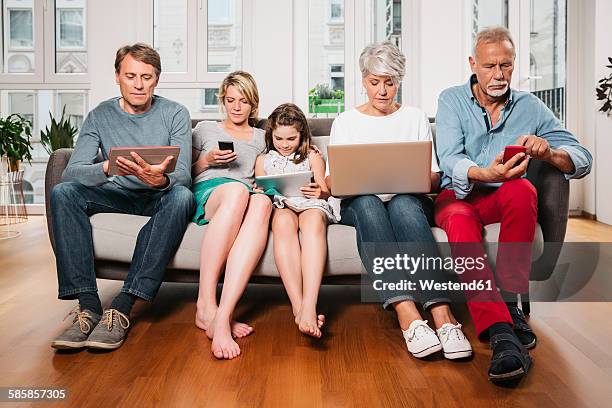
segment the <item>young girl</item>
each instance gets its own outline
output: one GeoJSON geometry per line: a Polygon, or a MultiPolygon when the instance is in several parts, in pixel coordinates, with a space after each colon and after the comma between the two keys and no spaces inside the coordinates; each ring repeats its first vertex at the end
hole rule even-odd
{"type": "Polygon", "coordinates": [[[324,323],[324,315],[317,315],[316,308],[318,295],[327,255],[326,231],[328,222],[337,222],[330,206],[326,200],[330,195],[324,179],[325,175],[325,163],[323,157],[311,144],[311,136],[306,118],[303,113],[296,105],[288,103],[278,106],[268,118],[265,132],[266,153],[257,158],[255,168],[255,176],[283,174],[312,170],[315,181],[301,188],[304,197],[289,197],[275,196],[275,208],[272,217],[272,226],[275,261],[291,303],[296,324],[301,332],[317,338],[321,336],[321,328],[324,323]],[[297,231],[301,230],[301,241],[297,231]]]}

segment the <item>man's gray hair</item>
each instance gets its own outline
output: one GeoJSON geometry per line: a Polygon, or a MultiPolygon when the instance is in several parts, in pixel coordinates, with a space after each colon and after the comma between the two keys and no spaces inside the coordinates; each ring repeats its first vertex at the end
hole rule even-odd
{"type": "Polygon", "coordinates": [[[362,74],[362,78],[370,74],[381,76],[389,76],[397,87],[402,80],[405,73],[405,64],[406,58],[398,47],[390,41],[386,41],[378,44],[371,44],[365,47],[359,58],[359,66],[362,74]]]}
{"type": "Polygon", "coordinates": [[[493,43],[500,43],[504,41],[508,41],[512,46],[513,53],[516,55],[515,44],[512,38],[510,31],[506,28],[502,26],[494,26],[492,27],[488,27],[483,29],[477,34],[473,45],[472,56],[475,57],[477,48],[480,44],[493,43]]]}

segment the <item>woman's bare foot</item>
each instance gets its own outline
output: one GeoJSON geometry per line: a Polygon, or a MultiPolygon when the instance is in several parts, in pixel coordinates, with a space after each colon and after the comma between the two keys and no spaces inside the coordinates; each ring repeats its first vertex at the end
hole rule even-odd
{"type": "MultiPolygon", "coordinates": [[[[211,329],[211,322],[213,321],[216,314],[216,308],[213,312],[211,309],[207,309],[198,307],[196,313],[195,321],[195,325],[199,328],[207,332],[208,338],[213,339],[214,334],[214,330],[208,330],[211,329]],[[210,331],[210,335],[208,334],[210,331]]],[[[249,335],[254,331],[253,327],[252,327],[247,324],[239,322],[232,320],[230,323],[231,332],[233,337],[240,338],[245,337],[249,335]]]]}
{"type": "Polygon", "coordinates": [[[322,334],[320,328],[323,326],[325,317],[322,315],[317,315],[315,310],[311,311],[303,307],[297,314],[295,318],[295,322],[298,326],[298,328],[302,333],[318,338],[320,338],[322,334]]]}
{"type": "MultiPolygon", "coordinates": [[[[214,335],[212,339],[211,351],[217,359],[232,359],[240,355],[241,351],[237,343],[233,340],[229,321],[226,320],[217,322],[216,319],[211,322],[209,329],[214,327],[214,335]]],[[[210,332],[207,329],[207,334],[210,332]]]]}

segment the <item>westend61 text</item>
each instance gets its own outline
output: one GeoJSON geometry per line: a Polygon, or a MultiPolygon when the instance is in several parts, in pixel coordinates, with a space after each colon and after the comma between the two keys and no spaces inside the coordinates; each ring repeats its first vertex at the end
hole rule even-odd
{"type": "Polygon", "coordinates": [[[492,291],[492,284],[490,280],[475,280],[468,282],[455,282],[451,281],[443,282],[437,282],[433,280],[418,280],[418,287],[416,282],[405,280],[401,280],[397,282],[385,282],[382,280],[375,280],[373,283],[374,290],[379,291],[418,291],[416,290],[425,291],[437,290],[448,291],[492,291]]]}

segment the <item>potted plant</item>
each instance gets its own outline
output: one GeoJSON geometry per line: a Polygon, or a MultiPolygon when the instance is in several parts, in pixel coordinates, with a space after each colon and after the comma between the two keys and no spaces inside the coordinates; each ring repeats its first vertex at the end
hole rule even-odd
{"type": "Polygon", "coordinates": [[[339,113],[344,111],[344,92],[341,90],[334,90],[327,84],[318,84],[309,90],[309,109],[310,113],[339,113]]]}
{"type": "Polygon", "coordinates": [[[65,107],[64,105],[59,122],[58,123],[49,111],[49,115],[51,120],[51,129],[47,125],[44,131],[41,129],[41,142],[46,151],[50,154],[61,148],[74,148],[74,141],[75,137],[78,132],[78,129],[70,123],[69,119],[65,118],[65,107]]]}
{"type": "MultiPolygon", "coordinates": [[[[603,78],[598,81],[599,87],[596,88],[597,100],[603,101],[603,104],[599,110],[600,112],[607,113],[609,116],[612,112],[612,72],[611,74],[603,78]]],[[[608,57],[608,61],[609,61],[611,65],[606,65],[607,68],[612,68],[612,57],[608,57]]]]}
{"type": "Polygon", "coordinates": [[[29,163],[33,159],[31,154],[33,149],[31,142],[31,122],[19,114],[12,114],[5,118],[0,118],[0,156],[6,155],[8,159],[8,172],[18,171],[22,160],[27,159],[29,163]]]}

